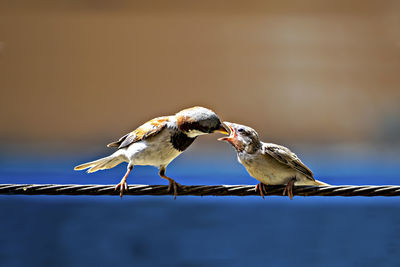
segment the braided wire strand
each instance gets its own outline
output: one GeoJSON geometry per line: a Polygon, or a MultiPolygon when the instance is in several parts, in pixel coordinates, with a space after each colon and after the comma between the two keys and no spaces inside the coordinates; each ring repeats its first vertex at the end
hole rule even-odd
{"type": "MultiPolygon", "coordinates": [[[[33,195],[119,195],[119,191],[114,189],[115,185],[100,185],[52,184],[0,184],[0,194],[33,195]]],[[[388,185],[382,185],[378,186],[368,185],[355,186],[351,185],[341,185],[339,186],[294,186],[293,191],[294,195],[301,196],[343,196],[347,197],[356,196],[363,196],[367,197],[380,196],[400,196],[400,186],[388,185]]],[[[260,195],[255,190],[255,185],[183,185],[179,187],[178,195],[207,196],[251,196],[260,195]]],[[[165,195],[172,195],[173,193],[168,191],[168,186],[164,185],[145,185],[138,184],[129,186],[127,191],[123,195],[150,195],[154,196],[165,195]]],[[[282,196],[286,185],[276,185],[274,186],[266,186],[267,191],[265,195],[273,195],[282,196]]]]}

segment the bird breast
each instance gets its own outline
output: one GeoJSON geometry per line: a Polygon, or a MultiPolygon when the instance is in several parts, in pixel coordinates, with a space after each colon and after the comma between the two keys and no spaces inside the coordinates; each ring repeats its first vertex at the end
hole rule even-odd
{"type": "Polygon", "coordinates": [[[288,166],[280,163],[271,157],[257,152],[253,154],[245,153],[238,153],[238,159],[240,163],[242,163],[250,175],[255,178],[259,181],[265,184],[274,185],[284,184],[296,175],[296,171],[288,166]]]}
{"type": "Polygon", "coordinates": [[[127,147],[125,153],[127,158],[135,165],[149,165],[158,167],[160,166],[167,165],[175,158],[183,152],[175,148],[171,141],[171,137],[178,131],[175,129],[169,128],[165,128],[158,134],[154,136],[144,140],[134,143],[127,147]]]}

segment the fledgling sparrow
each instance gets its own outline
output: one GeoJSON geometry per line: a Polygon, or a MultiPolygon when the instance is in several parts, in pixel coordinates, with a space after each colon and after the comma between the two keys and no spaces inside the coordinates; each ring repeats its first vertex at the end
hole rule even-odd
{"type": "Polygon", "coordinates": [[[245,167],[249,174],[260,182],[256,187],[255,190],[260,192],[260,194],[264,199],[265,185],[276,185],[287,184],[283,194],[287,193],[291,200],[293,197],[293,185],[315,185],[319,186],[328,184],[322,182],[314,179],[312,171],[292,152],[286,147],[270,143],[265,143],[259,140],[258,133],[250,127],[234,123],[224,122],[230,131],[230,136],[219,138],[220,141],[227,141],[236,149],[238,160],[245,167]]]}
{"type": "Polygon", "coordinates": [[[165,171],[168,164],[190,146],[195,139],[201,135],[217,132],[228,134],[216,113],[209,109],[197,106],[191,108],[185,109],[171,116],[158,117],[147,122],[118,140],[107,145],[109,147],[116,147],[119,149],[109,156],[91,162],[85,163],[75,167],[74,170],[83,170],[89,168],[87,172],[90,173],[100,170],[109,169],[114,167],[123,162],[128,162],[127,170],[120,183],[116,185],[116,189],[120,188],[120,196],[123,197],[123,191],[128,189],[126,181],[128,175],[135,165],[149,165],[159,168],[159,176],[169,181],[169,190],[173,190],[175,199],[178,192],[178,183],[171,178],[165,175],[165,171]]]}

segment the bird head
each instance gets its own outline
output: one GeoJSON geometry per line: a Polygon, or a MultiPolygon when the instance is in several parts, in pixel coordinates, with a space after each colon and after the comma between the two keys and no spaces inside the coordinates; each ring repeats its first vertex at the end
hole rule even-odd
{"type": "Polygon", "coordinates": [[[177,120],[177,125],[179,129],[185,133],[190,137],[195,137],[200,135],[218,132],[225,134],[228,134],[228,131],[222,123],[216,113],[209,109],[202,107],[195,106],[191,108],[185,109],[179,112],[175,115],[177,120]]]}
{"type": "Polygon", "coordinates": [[[250,127],[234,123],[227,122],[222,123],[228,128],[230,133],[229,136],[220,138],[217,140],[221,141],[225,141],[229,142],[233,146],[234,146],[237,151],[240,152],[244,151],[248,153],[254,153],[261,145],[258,134],[255,130],[250,127]]]}

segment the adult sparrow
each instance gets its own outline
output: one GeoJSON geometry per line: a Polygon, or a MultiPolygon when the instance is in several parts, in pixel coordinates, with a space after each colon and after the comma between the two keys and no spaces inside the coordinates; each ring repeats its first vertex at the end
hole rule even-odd
{"type": "Polygon", "coordinates": [[[165,172],[168,164],[190,146],[195,139],[201,135],[217,132],[228,134],[216,113],[209,109],[197,106],[191,108],[185,109],[171,116],[158,117],[147,122],[139,127],[135,130],[125,135],[118,140],[107,145],[109,147],[116,147],[119,149],[110,156],[76,166],[73,170],[83,170],[89,168],[87,172],[90,173],[100,170],[109,169],[114,167],[123,162],[128,162],[127,170],[120,183],[116,185],[115,189],[119,188],[121,198],[123,195],[123,191],[128,189],[126,180],[128,175],[135,165],[149,165],[159,168],[159,176],[169,181],[169,191],[173,190],[175,199],[178,193],[178,183],[173,179],[166,176],[165,172]]]}

